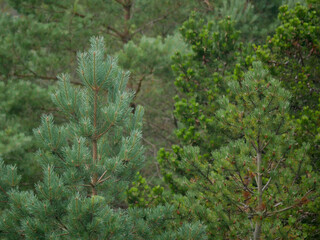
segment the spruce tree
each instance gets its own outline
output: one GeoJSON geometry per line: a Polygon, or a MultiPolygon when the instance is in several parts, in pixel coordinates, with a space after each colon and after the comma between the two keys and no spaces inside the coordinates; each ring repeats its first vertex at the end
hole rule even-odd
{"type": "Polygon", "coordinates": [[[205,228],[200,224],[180,224],[174,221],[175,208],[168,205],[150,209],[127,208],[125,192],[136,173],[142,167],[144,150],[141,144],[141,133],[143,108],[138,106],[133,114],[130,104],[135,93],[126,91],[126,85],[130,74],[118,68],[116,60],[109,56],[105,59],[104,42],[102,38],[92,38],[90,51],[78,54],[78,71],[84,88],[76,88],[70,84],[70,77],[65,74],[59,76],[60,81],[58,91],[52,95],[52,100],[69,121],[62,126],[58,126],[54,123],[52,114],[43,116],[41,126],[34,131],[41,147],[37,154],[39,161],[43,168],[43,180],[37,184],[34,191],[20,191],[16,186],[19,180],[14,167],[0,164],[0,173],[1,198],[5,209],[1,212],[0,235],[6,239],[182,239],[206,239],[205,228]]]}
{"type": "Polygon", "coordinates": [[[199,217],[207,220],[210,224],[212,239],[303,239],[306,235],[301,231],[303,225],[299,219],[302,215],[303,206],[319,197],[317,190],[319,177],[313,172],[307,154],[307,145],[301,147],[294,141],[294,127],[288,117],[290,93],[281,87],[280,82],[271,78],[260,62],[253,62],[253,69],[244,74],[244,81],[230,81],[231,97],[222,96],[219,100],[221,108],[213,114],[221,126],[229,135],[228,143],[217,150],[213,151],[211,161],[205,161],[197,147],[186,147],[183,152],[182,163],[185,169],[194,174],[194,178],[184,183],[188,185],[190,193],[198,203],[195,207],[195,212],[199,213],[199,217]]]}

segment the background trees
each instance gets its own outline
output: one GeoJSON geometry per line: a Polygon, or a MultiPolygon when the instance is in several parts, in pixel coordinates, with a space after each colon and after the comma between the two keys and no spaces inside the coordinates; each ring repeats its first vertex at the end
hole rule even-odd
{"type": "Polygon", "coordinates": [[[25,81],[17,80],[0,81],[0,107],[1,111],[0,118],[0,156],[6,159],[6,162],[19,165],[19,170],[23,177],[23,188],[30,188],[39,177],[38,170],[39,166],[34,159],[33,152],[38,148],[33,138],[32,129],[36,127],[41,121],[37,118],[46,111],[53,111],[47,106],[50,106],[48,91],[35,84],[25,81]]]}

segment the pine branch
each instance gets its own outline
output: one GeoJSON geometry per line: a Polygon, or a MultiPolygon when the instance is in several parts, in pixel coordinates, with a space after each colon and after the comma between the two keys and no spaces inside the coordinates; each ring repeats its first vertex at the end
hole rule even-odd
{"type": "Polygon", "coordinates": [[[109,30],[108,34],[109,33],[110,35],[110,31],[113,33],[113,36],[121,38],[125,37],[122,35],[124,34],[120,32],[116,29],[109,25],[105,27],[108,29],[106,30],[109,30]]]}
{"type": "Polygon", "coordinates": [[[5,195],[9,196],[7,192],[0,186],[0,189],[5,195]]]}
{"type": "MultiPolygon", "coordinates": [[[[269,217],[279,213],[281,213],[296,207],[302,204],[301,203],[300,201],[299,203],[295,204],[292,205],[276,211],[268,213],[265,215],[269,217]]],[[[306,199],[308,195],[309,195],[315,190],[310,190],[300,199],[306,199]]]]}
{"type": "Polygon", "coordinates": [[[111,127],[115,126],[114,125],[113,121],[106,130],[98,135],[96,137],[97,141],[99,139],[108,132],[111,128],[111,127]]]}
{"type": "MultiPolygon", "coordinates": [[[[58,81],[58,78],[56,77],[50,76],[46,76],[34,74],[30,75],[32,74],[13,74],[13,76],[20,78],[34,78],[46,80],[51,80],[58,81]]],[[[70,81],[72,84],[77,85],[83,86],[84,85],[80,82],[72,81],[70,81]]]]}
{"type": "Polygon", "coordinates": [[[116,2],[123,6],[124,6],[124,2],[121,0],[115,0],[116,2]]]}
{"type": "Polygon", "coordinates": [[[268,181],[262,189],[262,193],[263,191],[264,193],[265,189],[266,191],[272,179],[272,177],[270,177],[268,181]]]}
{"type": "Polygon", "coordinates": [[[104,177],[108,170],[109,169],[105,170],[105,171],[100,177],[98,180],[98,182],[104,177]]]}

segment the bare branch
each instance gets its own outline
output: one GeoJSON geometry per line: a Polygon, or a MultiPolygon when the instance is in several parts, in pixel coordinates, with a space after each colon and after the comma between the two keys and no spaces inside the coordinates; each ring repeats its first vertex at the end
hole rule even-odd
{"type": "Polygon", "coordinates": [[[142,26],[132,33],[132,37],[133,36],[138,33],[140,32],[149,26],[151,26],[158,22],[163,20],[167,18],[170,15],[177,10],[177,7],[174,8],[170,11],[169,11],[165,14],[144,24],[142,26]]]}
{"type": "Polygon", "coordinates": [[[262,189],[262,192],[264,192],[267,188],[270,183],[272,178],[270,177],[268,181],[262,189]]]}
{"type": "MultiPolygon", "coordinates": [[[[296,207],[300,205],[302,203],[298,202],[300,203],[294,204],[292,205],[276,211],[272,212],[266,214],[267,217],[272,216],[279,213],[289,210],[296,207]]],[[[313,190],[309,190],[302,198],[302,199],[305,198],[313,192],[313,190]]]]}
{"type": "MultiPolygon", "coordinates": [[[[47,76],[40,75],[34,74],[30,75],[32,74],[24,74],[26,75],[22,74],[23,75],[17,74],[13,74],[13,76],[20,78],[34,78],[46,80],[51,80],[58,81],[58,78],[57,77],[47,76]]],[[[84,85],[80,82],[72,81],[69,81],[73,84],[82,86],[84,85]]]]}

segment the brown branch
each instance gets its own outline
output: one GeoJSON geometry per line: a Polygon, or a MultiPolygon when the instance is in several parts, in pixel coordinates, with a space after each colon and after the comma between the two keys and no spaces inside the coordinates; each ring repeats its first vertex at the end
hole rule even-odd
{"type": "Polygon", "coordinates": [[[124,2],[120,0],[115,0],[116,2],[123,6],[124,4],[124,2]]]}
{"type": "Polygon", "coordinates": [[[28,74],[30,75],[27,74],[23,75],[25,74],[19,75],[21,74],[13,74],[13,76],[14,76],[22,78],[31,78],[33,77],[42,79],[47,80],[58,80],[58,78],[57,77],[47,76],[42,76],[34,74],[32,75],[28,74]]]}
{"type": "Polygon", "coordinates": [[[5,195],[9,196],[7,192],[0,186],[0,189],[5,195]]]}
{"type": "Polygon", "coordinates": [[[268,188],[268,186],[270,183],[272,179],[272,177],[270,177],[268,181],[264,186],[262,189],[262,193],[263,192],[268,188]]]}
{"type": "Polygon", "coordinates": [[[235,164],[236,169],[235,173],[236,172],[239,177],[242,184],[245,189],[252,194],[254,194],[254,192],[247,186],[243,180],[242,176],[241,175],[240,170],[237,164],[235,164]]]}
{"type": "Polygon", "coordinates": [[[79,17],[83,18],[87,17],[83,14],[81,14],[77,12],[73,12],[74,15],[79,17]]]}
{"type": "Polygon", "coordinates": [[[160,21],[167,18],[173,11],[174,13],[175,8],[174,10],[170,11],[166,14],[150,21],[149,22],[142,25],[142,26],[132,33],[132,37],[138,33],[142,31],[150,25],[151,25],[151,26],[160,21]]]}
{"type": "Polygon", "coordinates": [[[103,132],[96,136],[97,139],[101,138],[103,135],[107,133],[114,124],[115,123],[111,123],[107,129],[103,132]]]}
{"type": "Polygon", "coordinates": [[[109,169],[105,170],[105,171],[100,177],[98,180],[98,182],[104,177],[108,170],[109,169]]]}
{"type": "Polygon", "coordinates": [[[207,8],[209,11],[213,11],[213,8],[208,0],[203,0],[204,4],[208,7],[207,8]]]}
{"type": "MultiPolygon", "coordinates": [[[[87,17],[83,14],[79,14],[81,13],[75,12],[73,10],[73,15],[83,18],[87,17]]],[[[69,10],[67,8],[60,4],[57,4],[55,5],[65,10],[69,10]]]]}
{"type": "MultiPolygon", "coordinates": [[[[267,217],[275,215],[275,214],[283,212],[289,210],[298,206],[302,203],[300,202],[298,203],[285,208],[281,209],[280,210],[269,213],[266,214],[267,217]]],[[[309,190],[302,198],[302,199],[305,198],[313,192],[313,190],[309,190]]]]}
{"type": "MultiPolygon", "coordinates": [[[[94,51],[93,56],[94,56],[93,61],[93,81],[94,85],[92,88],[92,89],[94,92],[93,120],[94,132],[92,142],[92,155],[93,159],[92,160],[94,166],[94,168],[97,163],[98,155],[97,132],[96,134],[97,124],[97,117],[98,99],[99,87],[97,86],[96,77],[96,56],[94,51]]],[[[95,187],[95,186],[97,182],[97,173],[93,173],[93,176],[91,184],[92,184],[92,196],[97,195],[97,191],[95,187]]]]}
{"type": "MultiPolygon", "coordinates": [[[[123,33],[120,32],[111,26],[107,25],[109,26],[106,26],[107,30],[111,31],[115,34],[113,36],[119,37],[122,38],[123,37],[123,33]]],[[[110,32],[109,33],[110,35],[110,32]]]]}
{"type": "Polygon", "coordinates": [[[65,160],[60,153],[56,151],[54,151],[55,154],[65,163],[67,162],[65,160]]]}
{"type": "Polygon", "coordinates": [[[253,147],[256,151],[257,152],[258,151],[257,147],[254,142],[254,141],[251,140],[250,142],[253,147]]]}
{"type": "Polygon", "coordinates": [[[100,184],[107,180],[111,178],[111,176],[109,176],[101,180],[97,181],[97,184],[100,184]]]}
{"type": "MultiPolygon", "coordinates": [[[[45,76],[34,74],[33,75],[29,74],[15,74],[11,75],[19,78],[36,78],[46,80],[51,80],[58,81],[58,78],[56,77],[49,76],[45,76]]],[[[74,81],[70,81],[72,84],[77,85],[83,86],[83,83],[74,81]]]]}
{"type": "Polygon", "coordinates": [[[146,76],[144,75],[139,79],[138,84],[138,86],[134,94],[134,96],[133,101],[141,90],[142,84],[142,83],[146,76]]]}

